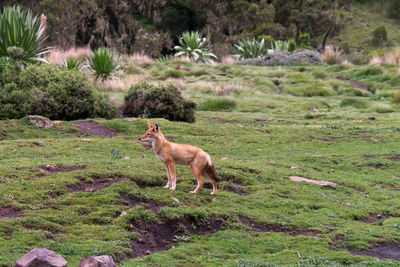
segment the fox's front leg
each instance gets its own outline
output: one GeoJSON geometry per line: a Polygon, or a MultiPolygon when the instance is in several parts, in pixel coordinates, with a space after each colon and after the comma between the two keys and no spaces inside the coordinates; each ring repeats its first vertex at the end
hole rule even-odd
{"type": "Polygon", "coordinates": [[[164,164],[166,165],[167,175],[168,182],[167,182],[166,186],[163,187],[165,188],[170,188],[172,184],[171,181],[171,174],[170,169],[168,165],[169,164],[164,164]]]}
{"type": "Polygon", "coordinates": [[[171,188],[171,190],[175,190],[176,188],[176,173],[175,164],[172,160],[168,165],[170,170],[171,184],[170,190],[171,188]]]}

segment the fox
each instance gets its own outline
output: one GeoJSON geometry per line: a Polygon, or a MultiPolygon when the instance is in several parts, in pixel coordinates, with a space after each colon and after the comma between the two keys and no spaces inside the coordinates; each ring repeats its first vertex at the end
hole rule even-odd
{"type": "Polygon", "coordinates": [[[168,188],[171,190],[176,190],[176,171],[175,166],[176,164],[183,165],[188,165],[191,172],[197,181],[197,187],[188,193],[197,194],[204,184],[202,176],[208,179],[212,183],[213,189],[211,193],[212,196],[217,195],[217,182],[219,181],[219,177],[213,166],[211,158],[209,154],[200,148],[191,145],[174,143],[166,140],[158,124],[153,125],[149,122],[147,122],[149,128],[145,134],[137,139],[140,141],[151,141],[153,150],[157,156],[166,166],[168,180],[164,188],[168,188]]]}

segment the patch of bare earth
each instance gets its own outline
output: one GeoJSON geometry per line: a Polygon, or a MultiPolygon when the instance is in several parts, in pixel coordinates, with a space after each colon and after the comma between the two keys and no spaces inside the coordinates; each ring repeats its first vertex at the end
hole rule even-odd
{"type": "Polygon", "coordinates": [[[239,221],[244,225],[245,225],[253,230],[253,231],[258,232],[283,232],[288,234],[292,236],[304,235],[305,236],[314,236],[320,233],[316,232],[318,231],[299,229],[292,229],[283,227],[280,225],[275,224],[271,225],[266,225],[254,222],[250,218],[243,216],[239,216],[239,221]]]}
{"type": "Polygon", "coordinates": [[[400,242],[387,242],[383,243],[372,243],[372,248],[365,250],[358,251],[354,249],[350,248],[347,249],[354,255],[367,256],[383,259],[391,259],[395,260],[400,261],[400,242]]]}
{"type": "Polygon", "coordinates": [[[224,217],[211,218],[206,221],[201,221],[193,217],[187,216],[174,220],[166,220],[159,223],[149,223],[141,222],[137,224],[132,224],[130,227],[141,235],[137,240],[132,240],[132,257],[139,257],[166,250],[175,246],[176,246],[179,241],[187,241],[190,239],[190,235],[197,234],[203,235],[206,234],[212,234],[224,228],[226,221],[224,217]]]}
{"type": "Polygon", "coordinates": [[[60,173],[65,173],[73,171],[85,169],[87,167],[83,166],[75,166],[57,165],[45,165],[47,166],[39,167],[41,168],[34,170],[46,176],[49,175],[60,173]]]}
{"type": "Polygon", "coordinates": [[[229,174],[219,174],[221,180],[224,181],[229,182],[227,183],[221,183],[219,184],[219,188],[225,191],[226,191],[239,195],[247,195],[251,193],[244,187],[243,188],[243,183],[233,175],[229,174]]]}
{"type": "Polygon", "coordinates": [[[118,177],[116,178],[104,176],[92,176],[92,177],[94,181],[92,182],[86,182],[84,178],[80,178],[81,183],[77,185],[68,185],[67,187],[69,192],[73,193],[76,192],[96,192],[108,187],[113,184],[118,183],[127,178],[123,177],[118,177]]]}
{"type": "Polygon", "coordinates": [[[82,122],[75,122],[74,125],[78,128],[81,133],[86,134],[97,136],[114,137],[118,135],[118,133],[95,122],[89,122],[86,121],[82,122]]]}
{"type": "Polygon", "coordinates": [[[338,76],[337,79],[339,80],[348,82],[349,84],[361,90],[369,92],[368,86],[367,88],[363,83],[359,81],[346,79],[344,76],[338,76]]]}
{"type": "Polygon", "coordinates": [[[238,121],[232,120],[228,120],[220,118],[215,117],[210,119],[210,120],[214,122],[223,124],[228,123],[233,123],[238,121]]]}
{"type": "Polygon", "coordinates": [[[156,213],[163,207],[167,205],[166,203],[158,202],[153,200],[149,200],[143,201],[135,199],[131,197],[130,198],[128,194],[121,194],[121,199],[123,200],[122,204],[127,206],[130,207],[142,205],[146,207],[152,211],[152,212],[156,213]]]}
{"type": "Polygon", "coordinates": [[[359,221],[361,221],[368,224],[373,224],[381,222],[391,217],[387,216],[386,216],[379,214],[369,214],[371,215],[367,218],[362,219],[359,221]]]}
{"type": "Polygon", "coordinates": [[[15,209],[10,207],[6,207],[8,208],[0,208],[0,219],[13,218],[19,217],[21,213],[21,211],[15,209]]]}
{"type": "Polygon", "coordinates": [[[239,170],[243,172],[245,172],[251,174],[259,174],[262,172],[249,168],[234,167],[230,167],[230,168],[235,170],[239,170]]]}
{"type": "Polygon", "coordinates": [[[391,161],[396,162],[400,161],[400,154],[396,155],[393,155],[388,158],[391,160],[391,161]]]}

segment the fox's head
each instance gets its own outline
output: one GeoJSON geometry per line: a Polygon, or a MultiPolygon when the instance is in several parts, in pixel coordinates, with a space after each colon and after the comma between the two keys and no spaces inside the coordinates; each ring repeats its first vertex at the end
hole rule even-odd
{"type": "Polygon", "coordinates": [[[158,124],[152,125],[151,123],[147,122],[149,128],[145,134],[141,137],[136,140],[145,141],[154,141],[160,136],[162,136],[162,134],[159,128],[158,124]]]}

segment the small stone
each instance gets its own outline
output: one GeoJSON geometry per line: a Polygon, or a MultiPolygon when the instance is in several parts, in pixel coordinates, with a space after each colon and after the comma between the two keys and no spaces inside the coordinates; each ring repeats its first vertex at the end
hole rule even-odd
{"type": "Polygon", "coordinates": [[[335,172],[335,170],[333,169],[331,169],[330,172],[335,172]]]}
{"type": "Polygon", "coordinates": [[[180,202],[176,197],[171,197],[171,199],[177,203],[181,203],[180,202]]]}
{"type": "Polygon", "coordinates": [[[317,108],[313,107],[310,111],[310,112],[314,113],[318,112],[317,108]]]}
{"type": "Polygon", "coordinates": [[[368,119],[371,120],[375,120],[376,119],[375,116],[368,116],[368,119]]]}
{"type": "Polygon", "coordinates": [[[228,158],[224,157],[225,158],[221,158],[221,160],[228,160],[228,158]]]}
{"type": "Polygon", "coordinates": [[[124,157],[124,160],[129,160],[130,158],[131,157],[128,156],[124,157]]]}
{"type": "Polygon", "coordinates": [[[349,206],[351,204],[348,202],[344,205],[349,206]]]}
{"type": "Polygon", "coordinates": [[[61,256],[55,253],[55,252],[45,248],[35,248],[31,250],[26,254],[17,260],[16,263],[15,267],[25,267],[36,266],[57,267],[67,267],[67,261],[61,256]]]}
{"type": "Polygon", "coordinates": [[[78,150],[82,150],[81,149],[80,147],[78,147],[74,149],[78,150]]]}
{"type": "Polygon", "coordinates": [[[90,139],[88,138],[83,138],[82,141],[90,141],[90,139]]]}
{"type": "Polygon", "coordinates": [[[115,267],[116,265],[112,257],[107,255],[104,255],[100,256],[93,256],[87,257],[82,260],[79,265],[79,267],[115,267]]]}
{"type": "Polygon", "coordinates": [[[146,256],[147,255],[150,255],[152,253],[150,252],[152,251],[149,250],[145,251],[146,256]]]}
{"type": "Polygon", "coordinates": [[[293,166],[291,166],[288,168],[294,170],[298,168],[294,166],[293,166]]]}
{"type": "Polygon", "coordinates": [[[127,215],[127,212],[126,211],[122,211],[120,215],[120,217],[127,215]]]}
{"type": "Polygon", "coordinates": [[[237,126],[242,128],[245,127],[241,124],[237,124],[237,126]]]}

